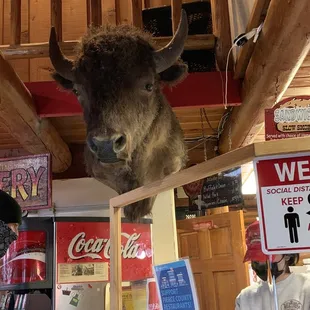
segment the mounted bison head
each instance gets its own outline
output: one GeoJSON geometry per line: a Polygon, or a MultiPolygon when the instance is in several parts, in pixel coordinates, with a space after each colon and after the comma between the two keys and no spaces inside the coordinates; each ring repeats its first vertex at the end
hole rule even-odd
{"type": "MultiPolygon", "coordinates": [[[[154,49],[152,43],[152,37],[138,29],[128,26],[107,26],[97,29],[91,29],[82,39],[77,49],[75,60],[71,61],[64,56],[57,42],[55,29],[52,28],[50,38],[50,58],[56,71],[53,76],[63,87],[74,92],[83,108],[87,131],[87,137],[85,153],[85,162],[89,174],[114,189],[120,194],[162,178],[181,169],[186,162],[187,157],[181,128],[169,104],[161,93],[161,83],[174,83],[182,78],[187,72],[187,66],[178,60],[183,50],[188,30],[186,14],[183,10],[179,26],[170,43],[165,47],[159,50],[154,49]]],[[[125,216],[131,220],[136,220],[150,213],[155,197],[125,207],[125,216]]]]}

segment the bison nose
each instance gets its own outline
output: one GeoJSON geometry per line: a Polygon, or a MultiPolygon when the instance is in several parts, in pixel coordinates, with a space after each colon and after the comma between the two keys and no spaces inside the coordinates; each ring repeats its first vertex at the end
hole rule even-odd
{"type": "Polygon", "coordinates": [[[109,139],[103,138],[99,136],[88,137],[87,141],[89,148],[94,152],[101,162],[110,163],[119,161],[118,157],[117,159],[117,154],[121,152],[126,146],[126,136],[122,135],[118,135],[114,137],[112,138],[114,139],[109,139]]]}

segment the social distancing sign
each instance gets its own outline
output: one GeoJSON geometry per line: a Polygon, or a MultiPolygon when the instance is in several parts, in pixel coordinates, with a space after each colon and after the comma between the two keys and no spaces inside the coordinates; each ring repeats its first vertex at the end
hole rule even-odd
{"type": "Polygon", "coordinates": [[[257,158],[253,160],[258,190],[257,195],[258,211],[260,220],[260,224],[263,252],[270,255],[277,254],[291,253],[310,252],[310,153],[289,155],[264,157],[257,158]]]}

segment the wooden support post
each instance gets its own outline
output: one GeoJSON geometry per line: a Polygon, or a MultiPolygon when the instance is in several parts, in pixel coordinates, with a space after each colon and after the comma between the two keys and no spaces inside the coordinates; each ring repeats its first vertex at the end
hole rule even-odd
{"type": "Polygon", "coordinates": [[[255,45],[253,54],[245,74],[242,90],[242,105],[234,109],[228,121],[226,122],[224,131],[221,136],[219,146],[221,154],[252,142],[257,132],[263,127],[264,121],[264,110],[271,107],[281,99],[310,50],[310,42],[309,38],[310,28],[309,16],[310,16],[310,0],[295,0],[289,1],[275,0],[271,0],[262,31],[258,40],[255,45]]]}
{"type": "Polygon", "coordinates": [[[132,22],[133,26],[140,28],[143,28],[142,11],[142,0],[131,0],[132,18],[132,22]]]}
{"type": "MultiPolygon", "coordinates": [[[[10,39],[11,45],[19,45],[21,42],[21,0],[11,0],[11,41],[10,39]]],[[[0,12],[0,14],[3,14],[3,12],[0,12]]]]}
{"type": "Polygon", "coordinates": [[[62,40],[62,0],[51,0],[51,26],[54,26],[56,30],[57,38],[57,40],[61,42],[62,40]]]}
{"type": "Polygon", "coordinates": [[[182,0],[171,0],[171,6],[172,20],[172,24],[173,34],[175,33],[177,29],[181,18],[182,4],[182,0]]]}
{"type": "MultiPolygon", "coordinates": [[[[266,16],[267,12],[270,2],[270,0],[256,0],[254,4],[248,24],[246,30],[248,32],[257,27],[263,22],[266,16]]],[[[235,78],[240,79],[244,77],[247,67],[253,52],[255,43],[254,44],[252,40],[242,47],[238,58],[235,69],[235,78]]]]}
{"type": "MultiPolygon", "coordinates": [[[[232,45],[230,26],[229,11],[228,4],[228,0],[211,0],[212,20],[213,29],[213,33],[217,39],[216,48],[216,58],[218,67],[220,71],[224,71],[226,67],[227,56],[232,45]]],[[[229,70],[231,70],[233,66],[232,67],[233,62],[231,57],[229,63],[229,70]]]]}
{"type": "Polygon", "coordinates": [[[121,208],[114,208],[110,202],[110,294],[111,298],[110,309],[117,310],[122,310],[122,271],[121,248],[121,208]]]}
{"type": "Polygon", "coordinates": [[[252,144],[225,154],[213,158],[207,161],[184,170],[180,171],[161,180],[156,181],[144,186],[115,197],[110,200],[110,227],[111,249],[110,269],[111,297],[111,309],[116,310],[122,310],[122,305],[121,294],[122,290],[121,283],[121,270],[120,266],[121,258],[121,208],[132,203],[157,195],[162,192],[196,181],[251,161],[256,157],[261,156],[266,156],[278,154],[309,152],[310,137],[305,137],[301,138],[289,139],[271,141],[252,144]]]}

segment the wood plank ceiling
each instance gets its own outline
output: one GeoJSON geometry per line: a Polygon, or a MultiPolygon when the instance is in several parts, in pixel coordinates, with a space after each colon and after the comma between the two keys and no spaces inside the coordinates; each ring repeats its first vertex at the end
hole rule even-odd
{"type": "MultiPolygon", "coordinates": [[[[206,108],[203,114],[200,109],[180,109],[175,111],[183,129],[186,141],[190,150],[190,164],[203,161],[205,157],[203,137],[212,136],[216,136],[218,127],[225,111],[224,107],[218,108],[206,108]]],[[[43,0],[37,1],[32,0],[28,1],[22,1],[22,8],[21,43],[30,43],[43,42],[47,41],[49,33],[50,25],[49,21],[50,17],[50,0],[43,0]]],[[[75,40],[86,31],[87,18],[85,11],[85,0],[73,0],[69,1],[63,0],[63,40],[75,40]]],[[[50,75],[52,68],[48,58],[31,59],[11,60],[10,62],[17,73],[24,82],[32,81],[51,80],[50,75]]],[[[70,144],[84,144],[86,132],[84,122],[81,116],[73,116],[71,117],[51,118],[50,120],[66,143],[70,144]]],[[[103,20],[108,20],[112,23],[116,23],[115,12],[118,8],[118,22],[123,23],[130,23],[130,10],[126,1],[118,1],[106,0],[102,2],[103,4],[103,20]],[[115,3],[119,5],[117,9],[115,3]]],[[[10,21],[10,0],[0,0],[0,17],[0,45],[10,44],[11,40],[10,21]]],[[[20,144],[0,125],[0,150],[15,149],[20,148],[20,144]]],[[[150,7],[154,7],[166,5],[170,5],[170,0],[152,0],[144,2],[150,7]]],[[[207,156],[214,156],[213,147],[214,143],[209,144],[207,156]]],[[[184,3],[194,1],[183,1],[184,3]]]]}

